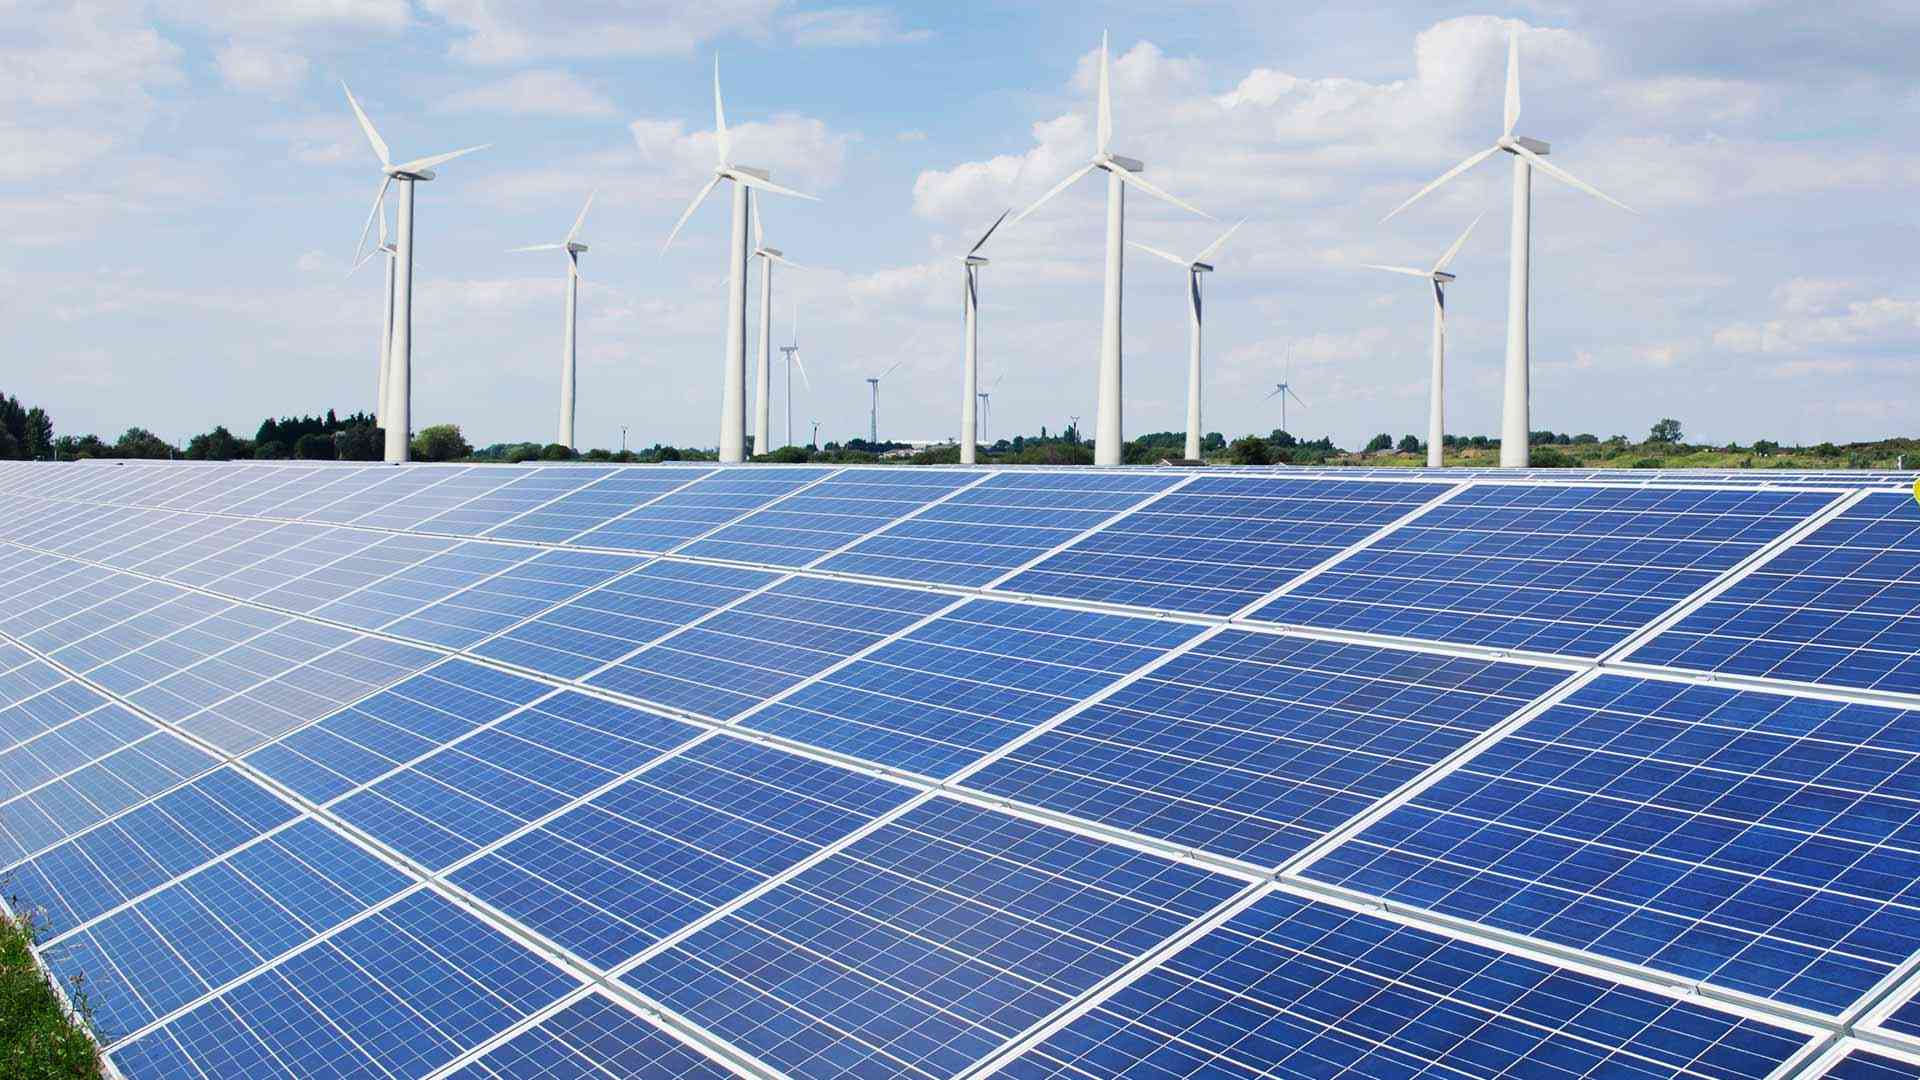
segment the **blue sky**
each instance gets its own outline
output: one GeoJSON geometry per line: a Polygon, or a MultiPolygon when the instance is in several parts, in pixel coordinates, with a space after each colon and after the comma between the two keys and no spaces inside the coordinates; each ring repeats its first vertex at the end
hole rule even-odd
{"type": "MultiPolygon", "coordinates": [[[[1496,432],[1505,314],[1508,170],[1492,161],[1384,226],[1387,209],[1498,134],[1506,32],[1521,26],[1522,131],[1553,142],[1552,160],[1641,211],[1629,216],[1544,177],[1535,180],[1534,426],[1636,436],[1665,414],[1710,439],[1844,440],[1910,433],[1920,316],[1913,252],[1920,237],[1920,92],[1909,57],[1920,15],[1893,3],[1371,4],[846,5],[720,0],[695,5],[426,0],[70,4],[29,0],[0,12],[0,288],[12,347],[0,388],[50,409],[61,431],[114,434],[137,422],[177,439],[220,423],[247,430],[264,414],[370,405],[377,361],[378,267],[344,276],[378,174],[338,87],[349,81],[400,159],[492,141],[419,190],[414,421],[461,423],[476,442],[552,437],[564,271],[558,256],[503,249],[561,238],[589,189],[602,191],[584,232],[579,441],[713,443],[718,410],[726,200],[712,200],[664,256],[659,244],[711,165],[709,67],[719,54],[738,156],[822,201],[769,200],[767,239],[812,270],[776,279],[776,323],[783,337],[795,303],[813,388],[795,393],[796,429],[817,416],[825,439],[864,431],[867,375],[906,360],[881,391],[883,436],[941,438],[958,426],[961,252],[1002,208],[1031,199],[1090,154],[1093,62],[1102,28],[1113,34],[1117,151],[1147,160],[1147,176],[1220,220],[1134,198],[1129,238],[1186,252],[1246,216],[1209,283],[1207,428],[1235,433],[1278,425],[1264,394],[1293,343],[1297,432],[1353,444],[1378,431],[1424,431],[1427,323],[1420,283],[1358,269],[1360,262],[1428,262],[1483,209],[1450,298],[1449,431],[1496,432]]],[[[1099,317],[1102,184],[1087,182],[994,240],[982,289],[982,361],[999,433],[1091,420],[1099,317]]],[[[1180,271],[1136,254],[1126,288],[1127,432],[1174,429],[1183,423],[1186,332],[1180,271]]]]}

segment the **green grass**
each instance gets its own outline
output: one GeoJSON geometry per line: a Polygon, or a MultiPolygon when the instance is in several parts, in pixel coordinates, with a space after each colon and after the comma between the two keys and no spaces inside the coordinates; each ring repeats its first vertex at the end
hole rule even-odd
{"type": "Polygon", "coordinates": [[[0,903],[0,1075],[12,1080],[96,1080],[103,1075],[98,1051],[86,1027],[87,1008],[84,987],[80,982],[66,988],[79,1017],[73,1017],[35,960],[32,949],[38,929],[29,916],[14,914],[0,903]]]}

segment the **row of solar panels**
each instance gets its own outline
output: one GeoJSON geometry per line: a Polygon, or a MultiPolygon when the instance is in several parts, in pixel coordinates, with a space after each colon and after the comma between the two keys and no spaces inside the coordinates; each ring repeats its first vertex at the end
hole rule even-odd
{"type": "MultiPolygon", "coordinates": [[[[1077,994],[1074,972],[1053,971],[1076,947],[1090,947],[1077,920],[1070,944],[1048,944],[1019,964],[989,947],[1004,941],[1037,948],[1044,932],[1025,922],[1034,907],[975,863],[997,843],[1006,842],[1021,866],[1049,865],[1038,853],[1080,844],[1069,865],[1109,861],[1125,849],[980,808],[979,799],[1015,798],[1033,815],[1066,814],[1164,851],[1195,848],[1213,876],[1242,881],[1297,857],[1376,801],[1505,722],[1512,712],[1559,684],[1562,700],[1351,839],[1314,853],[1293,879],[1302,885],[1347,884],[1443,915],[1458,915],[1755,995],[1759,999],[1844,1016],[1878,985],[1890,985],[1911,945],[1904,894],[1889,885],[1903,873],[1901,798],[1912,790],[1902,748],[1913,717],[1901,710],[1745,691],[1711,690],[1663,680],[1588,673],[1567,683],[1567,669],[1287,637],[1200,624],[1022,605],[865,584],[761,573],[758,581],[734,579],[732,592],[693,600],[699,625],[651,646],[622,623],[641,609],[684,602],[685,594],[649,597],[551,626],[558,638],[612,621],[622,626],[626,662],[598,669],[627,675],[590,685],[682,709],[692,725],[652,716],[571,689],[554,694],[553,682],[525,681],[569,706],[532,705],[502,693],[510,712],[497,718],[457,688],[514,678],[456,662],[451,677],[423,676],[255,752],[243,762],[208,776],[244,775],[274,783],[308,809],[296,826],[336,824],[415,875],[446,875],[446,890],[517,919],[577,959],[784,1070],[815,1074],[851,1068],[946,1073],[955,1062],[972,1061],[1077,994]],[[862,805],[867,824],[827,836],[856,837],[813,867],[791,849],[775,851],[770,876],[723,879],[707,897],[688,878],[705,885],[714,865],[753,867],[743,852],[682,848],[689,836],[745,846],[757,855],[806,833],[763,795],[742,796],[743,786],[801,767],[832,770],[831,764],[760,746],[768,761],[722,768],[726,780],[701,782],[702,748],[719,744],[727,754],[749,744],[710,734],[716,722],[955,783],[979,793],[962,802],[899,778],[885,780],[897,803],[862,805]],[[860,875],[835,863],[872,838],[895,829],[907,804],[939,819],[909,830],[954,847],[969,867],[915,905],[899,893],[910,884],[925,886],[932,856],[908,840],[890,841],[911,871],[858,884],[858,901],[839,890],[860,875]],[[630,784],[660,771],[666,796],[713,790],[715,801],[661,811],[642,793],[629,811],[593,807],[592,789],[626,776],[630,784]],[[638,866],[638,880],[688,906],[659,916],[677,927],[704,910],[707,923],[673,941],[645,923],[663,905],[623,874],[638,866]],[[914,985],[921,1012],[874,1009],[902,992],[902,979],[914,985]],[[1015,986],[1032,995],[1000,1027],[991,1022],[1015,986]],[[686,737],[606,743],[651,728],[687,728],[686,737]],[[756,839],[741,822],[780,821],[779,841],[756,839]],[[877,927],[845,923],[848,906],[869,912],[887,911],[877,927]],[[1725,774],[1723,791],[1698,781],[1710,760],[1725,774]],[[619,719],[598,729],[574,714],[597,709],[619,719]],[[1765,857],[1787,838],[1796,838],[1798,858],[1765,857]],[[951,942],[963,935],[979,953],[955,958],[951,942]],[[822,945],[874,951],[856,962],[822,945]],[[836,867],[818,886],[800,882],[827,865],[836,867]],[[578,832],[548,831],[579,812],[578,832]],[[685,825],[627,835],[658,820],[685,825]],[[420,714],[412,707],[443,699],[447,707],[420,714]],[[788,876],[761,896],[750,883],[773,881],[788,876]],[[1504,818],[1489,812],[1502,799],[1511,804],[1504,818]],[[916,975],[935,980],[938,992],[911,981],[916,975]],[[752,811],[743,813],[727,801],[745,797],[752,811]],[[973,964],[956,972],[938,966],[963,960],[973,964]],[[680,688],[687,700],[674,700],[661,687],[680,688]],[[703,830],[699,814],[721,813],[703,830]],[[887,947],[889,930],[905,935],[887,947]]],[[[170,906],[145,903],[183,890],[194,898],[185,911],[203,926],[215,902],[190,886],[202,869],[182,871],[173,863],[136,867],[130,853],[172,852],[157,835],[126,833],[175,793],[201,790],[201,781],[118,815],[76,840],[54,844],[17,869],[50,897],[122,896],[115,912],[63,909],[56,920],[70,927],[55,943],[113,972],[139,970],[116,1000],[136,999],[150,985],[194,990],[185,1006],[163,1001],[129,1015],[119,1061],[144,1061],[140,1047],[171,1047],[195,1062],[242,1037],[228,1026],[208,1036],[207,1016],[236,1017],[248,1038],[307,1029],[244,1019],[260,1006],[240,991],[281,994],[294,956],[332,952],[306,943],[273,954],[242,938],[240,950],[223,938],[204,942],[224,963],[257,955],[266,964],[255,977],[217,981],[220,974],[141,968],[154,955],[199,956],[195,939],[170,906]],[[69,877],[90,868],[99,879],[69,877]]],[[[1313,1039],[1260,1044],[1256,1025],[1230,1044],[1207,1041],[1238,1029],[1218,1016],[1206,1036],[1170,1025],[1224,977],[1217,972],[1119,1020],[1104,1006],[1087,1013],[1011,1069],[1101,1075],[1105,1063],[1126,1062],[1132,1071],[1159,1066],[1116,1050],[1228,1069],[1236,1045],[1255,1062],[1281,1047],[1314,1046],[1306,1059],[1319,1061],[1336,1046],[1371,1070],[1430,1058],[1413,1029],[1401,1043],[1371,1035],[1344,1010],[1313,1039]]],[[[1207,942],[1234,942],[1233,954],[1250,947],[1231,935],[1240,919],[1293,905],[1282,940],[1335,919],[1366,938],[1391,931],[1392,921],[1332,908],[1287,889],[1258,900],[1242,887],[1237,900],[1209,893],[1193,912],[1174,904],[1182,923],[1233,903],[1254,905],[1200,939],[1174,961],[1121,988],[1112,1001],[1137,995],[1207,942]]],[[[604,998],[575,991],[561,1010],[484,1058],[473,1075],[515,1075],[554,1055],[579,1057],[580,1026],[611,1022],[604,998]]],[[[74,552],[84,564],[33,543],[34,559],[58,560],[25,570],[30,575],[66,569],[42,590],[49,596],[72,596],[80,571],[131,579],[143,603],[165,584],[136,572],[112,571],[90,548],[74,552]]],[[[1760,1075],[1807,1044],[1803,1034],[1782,1040],[1777,1024],[1718,1036],[1686,1061],[1711,1060],[1706,1048],[1774,1039],[1784,1053],[1741,1057],[1745,1071],[1701,1071],[1698,1075],[1760,1075]]],[[[1102,943],[1107,953],[1075,963],[1107,976],[1167,937],[1165,926],[1137,939],[1116,933],[1102,943]]],[[[288,581],[336,589],[359,579],[331,583],[297,560],[258,579],[238,574],[249,587],[271,584],[272,606],[282,612],[288,581]]],[[[111,610],[119,618],[80,636],[109,670],[123,655],[111,633],[150,621],[145,609],[111,610]]],[[[30,644],[32,633],[52,632],[54,642],[89,626],[90,603],[77,611],[55,606],[45,627],[9,624],[6,633],[30,644]]],[[[161,599],[160,604],[241,598],[221,588],[252,561],[161,599]]],[[[1683,1010],[1628,1033],[1656,1044],[1703,1021],[1683,1010]]],[[[658,567],[672,567],[691,576],[735,572],[733,568],[658,561],[605,581],[594,597],[658,567]]],[[[134,537],[151,519],[91,517],[68,525],[134,537]]],[[[1346,1000],[1337,993],[1305,1004],[1267,1000],[1274,1016],[1299,1017],[1346,1000]]],[[[1302,951],[1298,962],[1346,972],[1354,964],[1330,946],[1302,951]]],[[[20,665],[24,703],[51,695],[31,657],[20,665]]],[[[1388,976],[1377,992],[1398,1003],[1420,979],[1405,971],[1388,976]]],[[[793,795],[849,783],[838,769],[787,786],[793,795]]],[[[1470,946],[1434,934],[1431,926],[1395,937],[1453,951],[1470,946]]],[[[232,644],[202,660],[167,656],[175,675],[227,655],[232,644]]],[[[440,617],[407,622],[403,638],[461,621],[440,617]]],[[[1719,542],[1734,543],[1754,522],[1717,523],[1719,542]]],[[[371,888],[364,911],[395,903],[401,892],[371,888]]],[[[212,814],[194,809],[159,812],[164,820],[198,823],[212,814]]],[[[1058,881],[1025,882],[1049,900],[1066,898],[1058,881]]],[[[1476,945],[1483,964],[1518,964],[1512,956],[1476,945]]],[[[449,601],[431,589],[415,598],[421,611],[449,601]]],[[[293,542],[285,533],[262,545],[271,559],[293,542]]],[[[113,602],[127,595],[89,578],[83,581],[113,602]]],[[[152,741],[170,733],[153,728],[135,748],[152,757],[152,741]]],[[[1538,1054],[1569,1053],[1558,1040],[1542,1037],[1538,1054]]],[[[1486,1053],[1483,1036],[1462,1039],[1461,1052],[1486,1053]]],[[[357,881],[369,875],[326,866],[325,876],[357,881]]],[[[420,644],[462,648],[466,641],[420,636],[420,644]]],[[[1074,920],[1089,918],[1083,896],[1067,902],[1074,920]]],[[[348,914],[343,923],[358,918],[389,930],[387,916],[348,914]]],[[[885,862],[886,856],[860,854],[861,874],[885,862]]],[[[295,983],[295,997],[313,1007],[317,992],[295,983]]],[[[233,916],[215,914],[211,921],[237,936],[233,916]]],[[[238,856],[217,855],[193,868],[231,864],[238,856]]],[[[323,865],[322,854],[294,852],[305,866],[323,865]]],[[[1461,1005],[1450,998],[1430,1006],[1449,1016],[1461,1005]]],[[[1671,543],[1693,543],[1701,528],[1692,526],[1671,543]]],[[[1128,875],[1124,896],[1137,900],[1141,886],[1128,875]]],[[[456,596],[476,591],[477,582],[459,578],[456,596]]],[[[1459,986],[1461,972],[1450,970],[1437,986],[1459,986]]],[[[129,502],[152,507],[153,493],[140,491],[129,502]]],[[[182,859],[204,859],[207,852],[188,847],[182,859]]],[[[1197,887],[1183,883],[1168,896],[1182,897],[1197,887]]],[[[812,807],[796,813],[809,824],[818,820],[812,807]]],[[[294,824],[261,825],[285,831],[293,844],[294,824]]],[[[1241,1003],[1249,990],[1218,991],[1241,1003]]],[[[1271,971],[1244,972],[1264,985],[1271,971]]],[[[497,569],[476,581],[498,581],[506,572],[497,569]]],[[[355,642],[399,643],[362,634],[355,642]]],[[[1108,932],[1116,915],[1093,919],[1108,932]]],[[[1629,1058],[1648,1053],[1630,1040],[1629,1058]]],[[[1897,1012],[1883,1028],[1901,1030],[1897,1012]]],[[[705,589],[716,582],[675,580],[705,589]]],[[[1148,882],[1165,873],[1160,858],[1148,882]]],[[[661,1053],[686,1053],[663,1041],[661,1053]]],[[[1555,981],[1568,973],[1541,967],[1555,981]]],[[[102,699],[93,712],[115,710],[102,699]]],[[[280,1061],[292,1051],[270,1047],[280,1061]]],[[[1622,1044],[1601,1041],[1608,1054],[1622,1044]]]]}

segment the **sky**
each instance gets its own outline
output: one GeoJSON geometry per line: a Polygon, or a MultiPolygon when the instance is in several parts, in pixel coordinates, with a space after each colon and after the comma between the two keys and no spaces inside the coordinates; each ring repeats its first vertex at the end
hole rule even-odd
{"type": "MultiPolygon", "coordinates": [[[[1551,161],[1634,208],[1630,214],[1537,175],[1533,211],[1533,428],[1636,436],[1671,415],[1693,440],[1849,441],[1912,433],[1920,350],[1920,86],[1911,64],[1920,6],[1864,0],[1835,5],[1717,0],[1606,3],[863,3],[456,0],[5,0],[0,12],[0,308],[8,339],[0,389],[49,410],[60,433],[114,435],[137,424],[177,441],[221,423],[246,436],[264,415],[371,408],[382,314],[378,264],[347,274],[380,174],[340,89],[349,83],[399,160],[490,142],[418,188],[413,422],[460,424],[473,442],[551,440],[557,418],[565,259],[506,248],[561,240],[590,190],[600,192],[583,230],[578,443],[713,445],[718,431],[729,214],[723,192],[698,210],[669,250],[661,243],[714,164],[710,79],[718,56],[737,158],[820,200],[765,199],[766,240],[807,269],[775,274],[775,337],[797,334],[811,386],[794,380],[794,441],[865,433],[868,377],[900,362],[880,387],[881,436],[941,440],[959,428],[963,253],[1003,209],[1024,205],[1091,156],[1099,35],[1112,34],[1115,152],[1145,160],[1147,177],[1214,220],[1136,194],[1128,203],[1127,238],[1189,254],[1244,217],[1207,281],[1205,428],[1234,434],[1279,426],[1270,391],[1291,349],[1292,430],[1346,445],[1425,429],[1430,306],[1423,285],[1361,264],[1430,264],[1479,213],[1449,296],[1448,431],[1497,434],[1505,326],[1511,172],[1501,154],[1382,225],[1393,206],[1499,134],[1507,36],[1520,33],[1521,133],[1552,143],[1551,161]]],[[[994,395],[989,437],[1093,421],[1101,297],[1104,185],[1095,177],[992,238],[981,286],[980,365],[994,395]]],[[[1187,326],[1184,271],[1134,250],[1124,280],[1127,434],[1184,427],[1187,326]]],[[[784,369],[775,353],[774,433],[784,437],[784,369]]]]}

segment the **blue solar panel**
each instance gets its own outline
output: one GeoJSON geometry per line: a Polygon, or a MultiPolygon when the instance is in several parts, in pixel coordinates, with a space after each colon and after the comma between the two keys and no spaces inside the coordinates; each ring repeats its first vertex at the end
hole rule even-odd
{"type": "Polygon", "coordinates": [[[486,535],[493,538],[560,544],[713,472],[712,468],[664,467],[621,468],[567,495],[489,530],[486,535]]]}
{"type": "Polygon", "coordinates": [[[909,788],[759,745],[733,739],[710,738],[456,871],[449,880],[593,963],[610,968],[904,802],[913,793],[909,788]]]}
{"type": "Polygon", "coordinates": [[[852,470],[836,475],[765,510],[758,511],[686,547],[681,554],[790,567],[803,566],[967,484],[981,480],[980,474],[922,469],[852,470]]]}
{"type": "Polygon", "coordinates": [[[1422,771],[1568,678],[1562,670],[1233,631],[1211,638],[970,776],[968,787],[1267,866],[1276,865],[1418,776],[1422,771]]]}
{"type": "Polygon", "coordinates": [[[1899,1058],[1861,1048],[1852,1050],[1821,1075],[1830,1080],[1912,1080],[1920,1075],[1920,1067],[1899,1058]]]}
{"type": "Polygon", "coordinates": [[[542,553],[385,627],[385,632],[452,648],[464,648],[643,564],[640,558],[563,550],[542,553]]]}
{"type": "Polygon", "coordinates": [[[1920,803],[1912,797],[1920,766],[1920,712],[1606,675],[1570,695],[1307,869],[1314,878],[1823,1012],[1842,1011],[1920,947],[1920,803]]]}
{"type": "Polygon", "coordinates": [[[1020,1080],[1117,1077],[1158,1078],[1352,1077],[1357,1078],[1458,1077],[1687,1077],[1720,1080],[1764,1080],[1807,1044],[1806,1035],[1433,933],[1281,893],[1270,893],[1011,1063],[998,1074],[1020,1080]]]}
{"type": "Polygon", "coordinates": [[[1242,889],[1241,883],[1222,876],[947,800],[935,798],[623,974],[623,981],[790,1076],[956,1075],[1242,889]]]}
{"type": "Polygon", "coordinates": [[[794,577],[698,624],[672,635],[588,680],[595,685],[637,698],[719,719],[728,719],[956,601],[941,593],[848,582],[794,577]]]}
{"type": "Polygon", "coordinates": [[[653,552],[667,552],[832,474],[832,469],[797,467],[752,467],[724,470],[661,497],[570,540],[576,545],[653,552]]]}
{"type": "Polygon", "coordinates": [[[1884,1029],[1920,1039],[1920,998],[1910,998],[1890,1012],[1879,1024],[1884,1029]]]}
{"type": "Polygon", "coordinates": [[[435,751],[332,805],[341,818],[422,865],[436,871],[575,801],[700,734],[694,726],[569,691],[539,703],[435,751]],[[592,750],[593,757],[576,756],[579,750],[592,750]]]}
{"type": "Polygon", "coordinates": [[[1831,495],[1787,492],[1479,485],[1427,512],[1258,611],[1255,619],[1509,649],[1597,657],[1832,501],[1831,495]]]}
{"type": "Polygon", "coordinates": [[[740,720],[743,725],[871,761],[936,777],[952,773],[1196,635],[1201,628],[1186,624],[976,599],[740,720]]]}
{"type": "Polygon", "coordinates": [[[115,1054],[116,1065],[133,1080],[177,1076],[178,1063],[190,1060],[210,1076],[286,1077],[298,1080],[323,1076],[424,1076],[564,996],[578,984],[520,944],[433,893],[420,890],[155,1028],[115,1054]]]}
{"type": "Polygon", "coordinates": [[[579,999],[533,1027],[526,1029],[451,1075],[451,1080],[607,1080],[608,1076],[638,1080],[726,1080],[734,1075],[597,992],[579,999]]]}
{"type": "Polygon", "coordinates": [[[913,519],[899,523],[820,564],[825,570],[933,583],[972,586],[984,585],[1180,481],[1177,476],[1115,473],[1005,473],[953,497],[913,519]]]}
{"type": "Polygon", "coordinates": [[[1920,693],[1920,507],[1907,493],[1875,493],[1869,495],[1636,650],[1633,661],[1682,668],[1905,693],[1920,693]]]}
{"type": "Polygon", "coordinates": [[[1257,601],[1276,588],[1448,490],[1447,484],[1232,477],[1205,477],[1092,535],[999,586],[1011,591],[1211,614],[1229,614],[1257,601]]]}
{"type": "Polygon", "coordinates": [[[557,466],[537,468],[464,503],[415,523],[413,528],[425,532],[479,535],[576,491],[610,474],[613,469],[581,466],[557,466]]]}
{"type": "Polygon", "coordinates": [[[774,572],[659,560],[473,648],[475,653],[566,679],[584,676],[683,626],[778,579],[774,572]]]}

